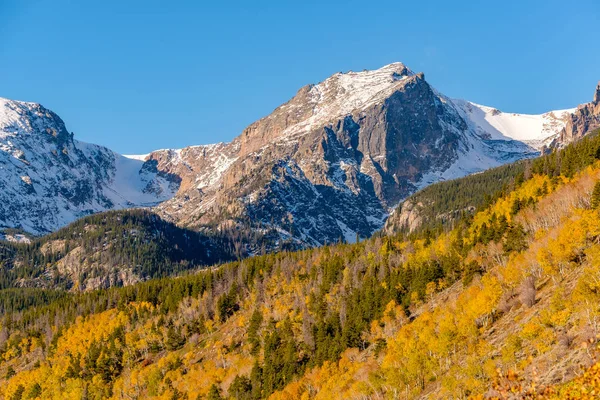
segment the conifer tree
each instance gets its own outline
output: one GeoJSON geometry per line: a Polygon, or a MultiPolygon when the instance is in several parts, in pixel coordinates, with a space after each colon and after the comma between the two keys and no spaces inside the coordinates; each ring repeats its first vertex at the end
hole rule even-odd
{"type": "Polygon", "coordinates": [[[221,400],[224,398],[221,396],[221,392],[219,388],[216,384],[213,384],[210,388],[208,394],[208,400],[221,400]]]}
{"type": "Polygon", "coordinates": [[[248,400],[252,399],[252,386],[251,381],[248,377],[237,375],[234,379],[228,391],[230,395],[236,400],[248,400]]]}
{"type": "Polygon", "coordinates": [[[510,227],[506,234],[506,239],[504,245],[504,250],[508,253],[515,251],[517,252],[525,250],[527,247],[526,234],[522,225],[518,224],[510,227]]]}
{"type": "Polygon", "coordinates": [[[600,208],[600,181],[597,181],[592,192],[590,204],[592,209],[596,209],[600,208]]]}

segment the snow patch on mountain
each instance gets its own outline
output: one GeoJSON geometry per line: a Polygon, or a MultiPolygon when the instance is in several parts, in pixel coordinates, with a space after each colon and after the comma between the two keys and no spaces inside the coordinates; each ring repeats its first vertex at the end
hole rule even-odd
{"type": "Polygon", "coordinates": [[[127,157],[125,158],[141,161],[146,161],[146,160],[150,154],[151,153],[146,153],[148,154],[132,155],[123,155],[123,157],[127,157]]]}
{"type": "MultiPolygon", "coordinates": [[[[307,133],[316,127],[320,126],[332,121],[336,117],[345,116],[357,111],[363,110],[384,100],[400,87],[404,85],[404,80],[415,74],[401,63],[392,63],[379,69],[357,72],[337,73],[318,84],[309,86],[308,98],[313,110],[309,117],[289,127],[282,133],[282,137],[288,140],[294,136],[307,133]]],[[[277,110],[285,110],[289,113],[293,113],[295,108],[302,108],[305,104],[286,103],[277,110]]]]}
{"type": "Polygon", "coordinates": [[[499,140],[516,140],[526,143],[539,150],[545,144],[559,133],[565,127],[568,117],[577,109],[556,110],[537,115],[506,113],[494,108],[462,100],[453,101],[465,119],[480,136],[486,139],[499,140]]]}
{"type": "Polygon", "coordinates": [[[134,206],[153,206],[172,197],[177,190],[177,186],[164,179],[160,179],[154,187],[149,186],[153,181],[156,176],[154,173],[145,173],[142,168],[145,162],[139,160],[128,158],[113,152],[114,158],[114,173],[112,180],[104,190],[104,194],[119,208],[124,208],[134,206]]]}

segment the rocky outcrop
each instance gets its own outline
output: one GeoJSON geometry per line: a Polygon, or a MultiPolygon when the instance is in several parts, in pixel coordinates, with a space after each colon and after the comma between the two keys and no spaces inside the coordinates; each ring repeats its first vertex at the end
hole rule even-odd
{"type": "Polygon", "coordinates": [[[393,234],[400,231],[406,231],[411,232],[421,226],[423,219],[420,211],[423,207],[422,203],[417,203],[410,201],[405,201],[400,204],[393,212],[391,217],[386,221],[385,228],[385,232],[389,234],[393,234]]]}
{"type": "Polygon", "coordinates": [[[590,132],[600,127],[600,81],[596,88],[592,102],[580,105],[574,113],[569,118],[565,127],[560,133],[556,141],[552,144],[551,148],[559,148],[565,145],[581,138],[590,132]]]}

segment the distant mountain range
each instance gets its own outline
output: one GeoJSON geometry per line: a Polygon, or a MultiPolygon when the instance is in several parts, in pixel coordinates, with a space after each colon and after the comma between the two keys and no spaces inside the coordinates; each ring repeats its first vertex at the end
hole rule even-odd
{"type": "Polygon", "coordinates": [[[550,148],[563,146],[599,125],[600,106],[597,92],[592,102],[573,109],[553,111],[539,115],[514,114],[462,100],[449,99],[428,84],[423,73],[415,73],[399,62],[371,71],[337,73],[319,84],[303,86],[293,98],[247,128],[233,142],[156,151],[143,156],[122,156],[104,147],[78,142],[57,115],[38,104],[0,99],[0,227],[17,228],[36,235],[51,232],[85,215],[108,210],[136,207],[151,207],[165,219],[189,229],[211,232],[233,232],[249,253],[280,248],[300,248],[341,240],[352,242],[358,237],[366,237],[382,227],[389,213],[407,196],[432,183],[459,177],[524,158],[533,157],[550,148]]]}

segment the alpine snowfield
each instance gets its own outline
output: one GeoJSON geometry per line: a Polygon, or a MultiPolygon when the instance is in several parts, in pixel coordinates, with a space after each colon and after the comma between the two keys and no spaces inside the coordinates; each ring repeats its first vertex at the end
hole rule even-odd
{"type": "Polygon", "coordinates": [[[495,108],[455,99],[454,103],[463,113],[477,133],[483,137],[487,136],[494,140],[517,140],[528,144],[538,149],[556,137],[565,126],[569,116],[575,112],[577,108],[550,111],[542,114],[534,115],[503,112],[495,108]]]}

